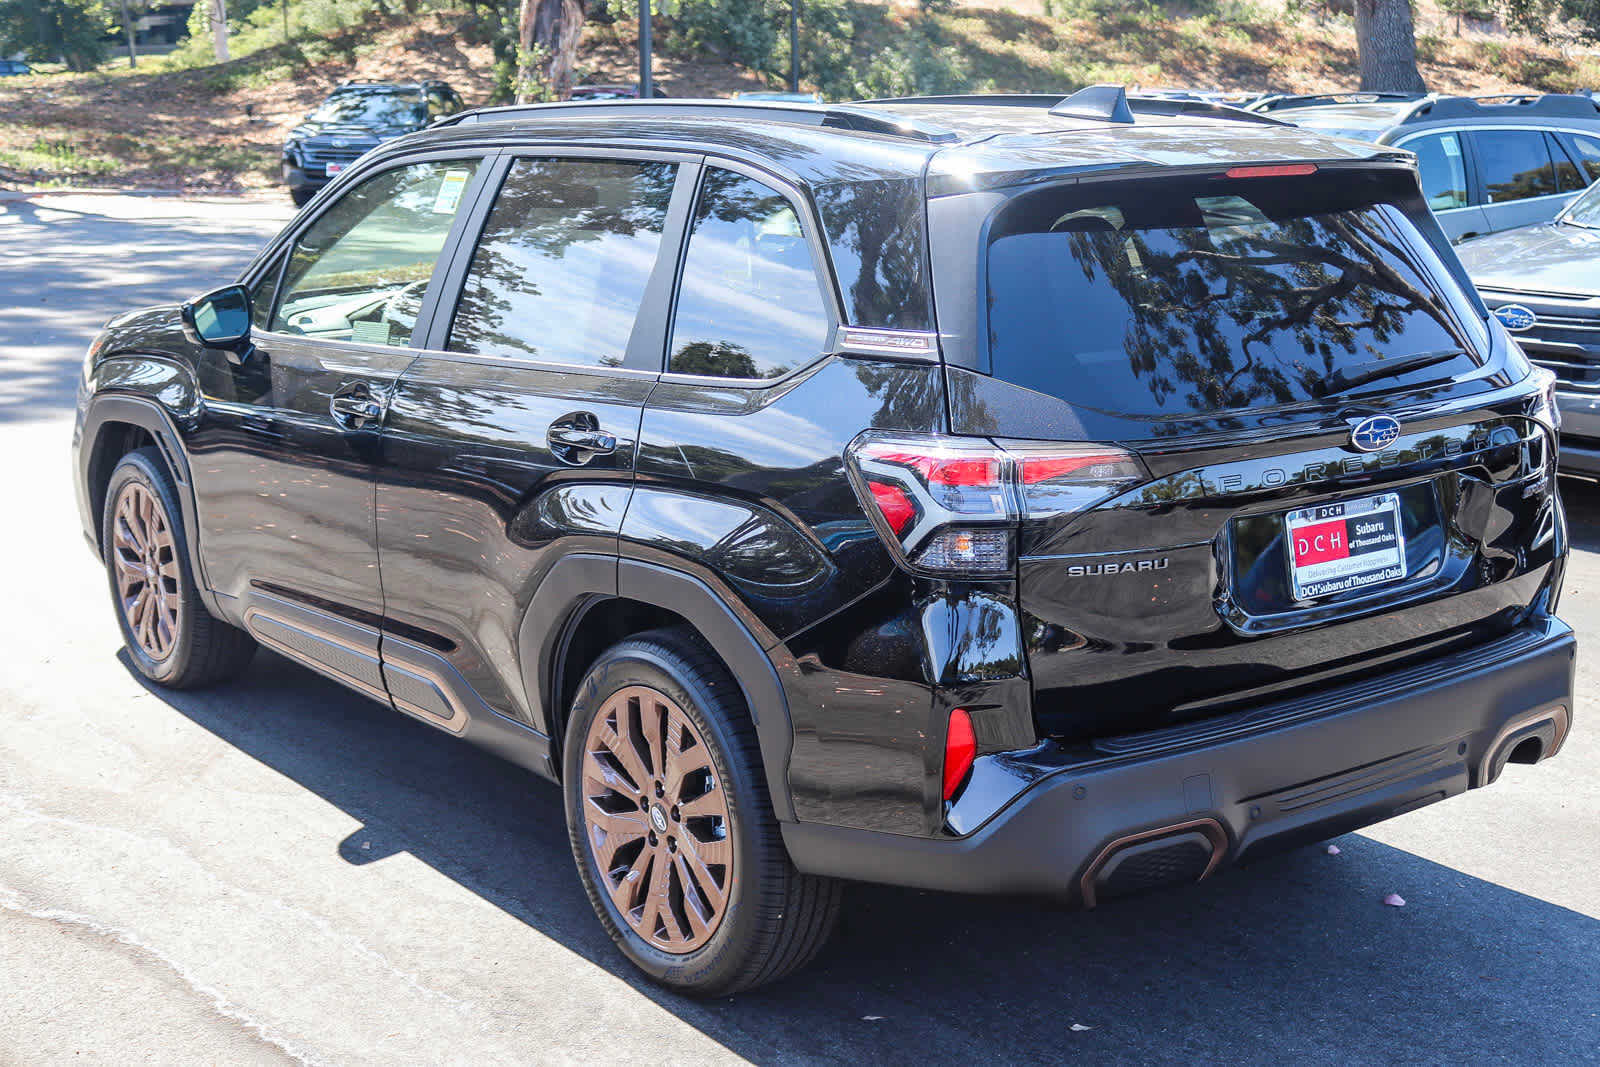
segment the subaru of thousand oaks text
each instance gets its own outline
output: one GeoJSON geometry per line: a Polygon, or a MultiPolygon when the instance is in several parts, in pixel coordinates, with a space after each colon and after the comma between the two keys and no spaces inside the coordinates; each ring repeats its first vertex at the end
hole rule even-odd
{"type": "Polygon", "coordinates": [[[187,689],[234,677],[259,646],[561,784],[572,855],[598,918],[624,955],[655,980],[690,994],[727,994],[782,977],[815,956],[834,927],[845,879],[956,891],[1047,895],[1087,907],[1341,833],[1495,782],[1506,764],[1556,755],[1571,726],[1575,638],[1555,613],[1569,541],[1557,489],[1555,391],[1482,304],[1422,197],[1413,155],[1202,102],[1128,99],[1119,87],[1093,87],[1067,98],[953,97],[846,104],[614,101],[471,111],[367,153],[230,283],[182,305],[133,311],[112,321],[87,352],[74,444],[77,497],[134,665],[156,685],[187,689]]]}

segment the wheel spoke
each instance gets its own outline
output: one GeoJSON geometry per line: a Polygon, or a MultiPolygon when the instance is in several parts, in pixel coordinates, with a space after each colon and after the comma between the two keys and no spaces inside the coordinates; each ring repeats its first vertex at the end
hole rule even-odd
{"type": "Polygon", "coordinates": [[[690,861],[681,850],[674,858],[679,880],[684,887],[683,898],[684,910],[692,935],[700,939],[710,935],[712,922],[725,904],[726,897],[717,886],[704,886],[703,879],[692,874],[690,861]],[[711,902],[709,909],[699,895],[690,888],[695,885],[701,885],[711,902]]]}
{"type": "Polygon", "coordinates": [[[614,753],[607,749],[612,758],[605,758],[592,750],[585,754],[584,776],[587,795],[594,796],[607,792],[614,793],[628,798],[637,803],[641,793],[640,788],[619,771],[614,761],[614,753]]]}
{"type": "Polygon", "coordinates": [[[637,902],[653,855],[653,851],[647,848],[641,851],[625,873],[614,879],[607,874],[608,887],[615,905],[631,924],[636,924],[635,916],[638,910],[637,902]]]}
{"type": "Polygon", "coordinates": [[[651,869],[650,885],[641,924],[641,932],[647,939],[657,940],[655,931],[657,923],[661,925],[667,944],[675,944],[684,940],[684,935],[671,904],[671,866],[666,857],[658,852],[651,869]]]}
{"type": "Polygon", "coordinates": [[[684,733],[682,722],[675,721],[670,729],[667,750],[667,770],[665,788],[666,796],[675,801],[681,799],[681,791],[685,778],[690,774],[711,769],[711,763],[705,746],[697,743],[685,750],[678,747],[684,733]]]}
{"type": "Polygon", "coordinates": [[[656,777],[662,776],[666,770],[665,741],[665,720],[667,716],[666,705],[659,699],[652,696],[639,699],[641,729],[648,753],[650,769],[656,777]]]}
{"type": "Polygon", "coordinates": [[[726,807],[718,789],[714,787],[704,794],[686,801],[681,801],[679,805],[681,816],[685,819],[701,817],[726,816],[726,807]]]}
{"type": "Polygon", "coordinates": [[[700,841],[689,835],[683,835],[680,846],[680,853],[690,857],[691,864],[702,887],[714,901],[726,899],[727,867],[732,852],[728,840],[700,841]],[[720,882],[715,879],[709,870],[709,866],[722,866],[724,873],[720,882]]]}
{"type": "MultiPolygon", "coordinates": [[[[632,782],[634,795],[645,792],[650,777],[640,758],[637,750],[631,739],[631,729],[627,723],[627,707],[623,704],[611,708],[616,720],[615,728],[608,723],[600,723],[601,729],[594,739],[600,747],[609,752],[632,782]]],[[[603,709],[601,715],[606,715],[603,709]]]]}

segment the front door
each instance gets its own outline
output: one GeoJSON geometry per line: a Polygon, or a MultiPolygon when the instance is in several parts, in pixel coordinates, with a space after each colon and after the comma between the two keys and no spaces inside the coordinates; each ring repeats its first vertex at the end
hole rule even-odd
{"type": "MultiPolygon", "coordinates": [[[[435,270],[480,160],[432,161],[385,170],[348,190],[299,233],[254,286],[254,349],[245,355],[208,351],[200,363],[203,411],[189,442],[208,581],[262,637],[291,651],[299,647],[278,616],[304,608],[339,620],[315,628],[376,649],[376,625],[383,608],[373,516],[373,493],[385,411],[395,380],[416,355],[417,327],[435,270]],[[253,623],[252,608],[274,604],[270,634],[253,623]]],[[[374,682],[373,663],[355,672],[359,681],[374,682]]]]}

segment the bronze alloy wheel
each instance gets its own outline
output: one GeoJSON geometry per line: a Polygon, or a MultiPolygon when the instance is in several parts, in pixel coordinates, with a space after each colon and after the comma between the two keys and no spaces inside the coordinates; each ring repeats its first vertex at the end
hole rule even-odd
{"type": "Polygon", "coordinates": [[[670,954],[685,954],[700,948],[714,935],[726,913],[735,874],[728,803],[702,735],[678,704],[653,688],[636,685],[615,692],[592,718],[584,744],[581,793],[585,838],[607,894],[634,932],[655,948],[670,954]]]}
{"type": "Polygon", "coordinates": [[[166,513],[154,492],[141,482],[131,481],[123,486],[114,505],[112,557],[118,600],[130,633],[144,653],[157,662],[168,658],[178,639],[182,608],[179,565],[175,538],[166,513]]]}

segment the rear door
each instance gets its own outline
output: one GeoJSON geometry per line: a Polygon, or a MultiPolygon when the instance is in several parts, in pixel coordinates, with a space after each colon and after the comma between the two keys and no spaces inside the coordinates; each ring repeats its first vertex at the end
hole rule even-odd
{"type": "Polygon", "coordinates": [[[1505,129],[1475,129],[1468,132],[1480,177],[1484,215],[1491,232],[1552,220],[1584,186],[1552,133],[1537,129],[1505,129]]]}
{"type": "Polygon", "coordinates": [[[1135,453],[1146,470],[1133,476],[1111,465],[1097,496],[1079,483],[1055,493],[1049,463],[1024,470],[1018,573],[1026,648],[1041,729],[1068,742],[1139,732],[1275,701],[1503,635],[1552,577],[1557,542],[1544,431],[1492,399],[1508,379],[1478,309],[1413,223],[1424,211],[1402,170],[1349,170],[1304,177],[1241,177],[1091,184],[1019,194],[990,218],[986,266],[988,374],[951,369],[954,429],[998,438],[1017,456],[1046,451],[1054,441],[1111,442],[1135,453]]]}
{"type": "Polygon", "coordinates": [[[377,496],[377,523],[387,610],[383,648],[385,676],[398,707],[437,725],[457,731],[482,706],[544,728],[536,697],[524,690],[518,631],[533,591],[554,561],[580,551],[613,557],[633,478],[641,412],[660,372],[673,269],[698,167],[695,158],[647,152],[596,152],[573,147],[552,155],[509,154],[500,160],[481,220],[452,265],[446,300],[422,352],[399,381],[389,411],[389,444],[377,496]]]}

